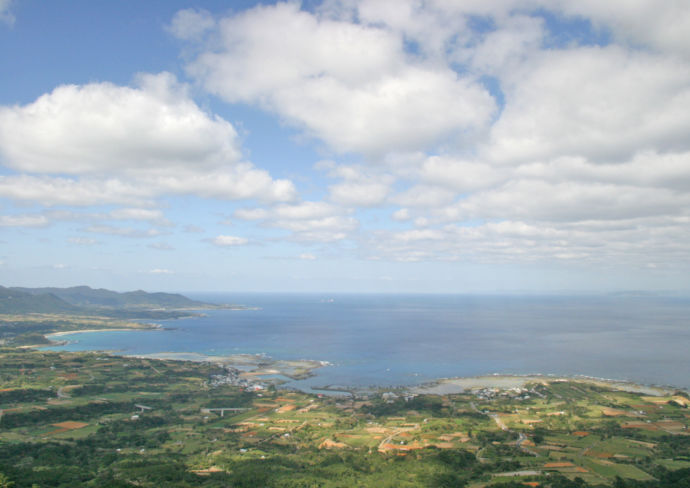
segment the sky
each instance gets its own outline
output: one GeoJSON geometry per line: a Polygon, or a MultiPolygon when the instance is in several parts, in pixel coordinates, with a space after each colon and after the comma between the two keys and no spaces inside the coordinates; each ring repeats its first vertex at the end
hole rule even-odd
{"type": "Polygon", "coordinates": [[[0,0],[0,286],[93,286],[119,290],[216,291],[495,293],[580,293],[637,290],[690,292],[690,4],[685,0],[335,0],[294,2],[139,0],[0,0]]]}

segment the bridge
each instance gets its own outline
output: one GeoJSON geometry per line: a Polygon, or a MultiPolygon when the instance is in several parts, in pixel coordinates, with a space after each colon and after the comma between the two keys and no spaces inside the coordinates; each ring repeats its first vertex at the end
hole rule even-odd
{"type": "Polygon", "coordinates": [[[205,408],[201,409],[202,414],[203,413],[220,412],[220,416],[224,418],[224,414],[226,411],[238,413],[236,412],[242,412],[250,410],[250,408],[240,408],[228,407],[224,407],[222,408],[205,408]]]}

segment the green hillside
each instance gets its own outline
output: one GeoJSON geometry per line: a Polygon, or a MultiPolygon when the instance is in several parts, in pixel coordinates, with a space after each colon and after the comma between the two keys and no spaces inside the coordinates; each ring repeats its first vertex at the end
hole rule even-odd
{"type": "Polygon", "coordinates": [[[120,309],[153,309],[160,308],[169,309],[192,308],[207,308],[209,304],[203,302],[192,300],[180,294],[162,293],[150,293],[140,290],[122,293],[104,289],[94,289],[87,286],[79,286],[67,288],[11,288],[15,290],[33,295],[43,295],[50,294],[72,305],[82,307],[120,309]]]}
{"type": "Polygon", "coordinates": [[[225,306],[211,304],[193,300],[178,294],[164,293],[149,293],[142,290],[120,293],[104,289],[95,289],[85,286],[66,288],[24,288],[16,287],[10,288],[0,286],[0,314],[21,314],[34,313],[108,317],[122,319],[165,319],[178,318],[189,314],[189,310],[219,308],[225,306]]]}
{"type": "Polygon", "coordinates": [[[79,307],[73,305],[50,293],[38,294],[32,294],[16,289],[7,288],[0,286],[0,313],[5,314],[32,313],[75,313],[79,311],[79,307]]]}

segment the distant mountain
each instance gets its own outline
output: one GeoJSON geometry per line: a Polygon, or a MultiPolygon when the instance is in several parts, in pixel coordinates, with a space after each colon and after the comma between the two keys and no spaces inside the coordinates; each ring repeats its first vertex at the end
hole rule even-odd
{"type": "Polygon", "coordinates": [[[216,306],[203,302],[192,300],[180,294],[160,293],[150,293],[140,290],[130,292],[120,293],[104,289],[93,289],[87,286],[82,286],[67,288],[24,288],[20,287],[6,288],[0,286],[0,313],[67,313],[84,314],[105,313],[109,315],[115,313],[119,316],[133,317],[139,315],[151,317],[151,313],[163,313],[194,309],[215,308],[216,306]]]}
{"type": "Polygon", "coordinates": [[[39,295],[32,294],[15,289],[7,288],[0,286],[0,313],[7,314],[30,313],[78,313],[80,308],[69,303],[50,293],[39,295]]]}
{"type": "Polygon", "coordinates": [[[206,308],[210,305],[203,302],[192,300],[180,294],[160,293],[150,293],[140,290],[129,292],[120,293],[104,289],[94,289],[87,286],[79,286],[67,288],[11,288],[16,290],[34,295],[51,294],[72,305],[83,307],[89,307],[117,309],[179,309],[206,308]]]}

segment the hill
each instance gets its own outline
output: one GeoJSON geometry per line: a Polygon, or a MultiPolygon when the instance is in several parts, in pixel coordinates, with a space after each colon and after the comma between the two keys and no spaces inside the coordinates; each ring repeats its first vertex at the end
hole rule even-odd
{"type": "Polygon", "coordinates": [[[140,290],[122,293],[103,289],[93,289],[87,286],[64,288],[27,288],[15,287],[9,288],[0,286],[0,314],[48,313],[82,315],[98,315],[122,318],[141,318],[162,319],[183,316],[188,310],[217,308],[219,306],[190,299],[180,294],[163,293],[150,293],[140,290]]]}
{"type": "Polygon", "coordinates": [[[67,288],[11,288],[15,290],[36,296],[47,295],[52,295],[73,306],[91,308],[122,309],[144,309],[148,310],[157,309],[184,309],[209,308],[209,303],[192,300],[180,294],[162,293],[150,293],[140,290],[121,293],[105,289],[94,289],[87,286],[79,286],[67,288]]]}
{"type": "Polygon", "coordinates": [[[40,294],[32,294],[17,289],[7,288],[0,286],[0,313],[5,314],[34,313],[78,313],[80,308],[63,300],[51,293],[40,294]]]}

